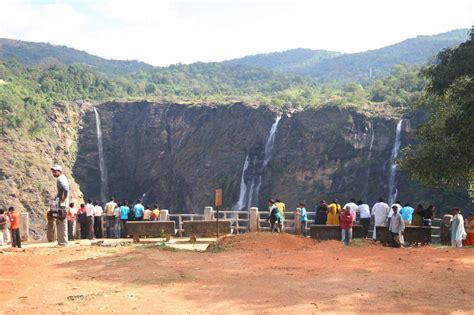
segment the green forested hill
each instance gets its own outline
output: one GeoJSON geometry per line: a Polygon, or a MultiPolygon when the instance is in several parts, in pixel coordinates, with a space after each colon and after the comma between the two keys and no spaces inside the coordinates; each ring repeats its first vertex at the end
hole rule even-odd
{"type": "Polygon", "coordinates": [[[78,63],[84,66],[109,75],[124,75],[132,72],[149,70],[153,68],[151,65],[134,60],[127,61],[121,60],[110,60],[91,55],[85,52],[64,46],[52,45],[48,43],[39,43],[0,38],[0,60],[16,60],[18,63],[30,66],[41,66],[46,67],[58,64],[68,64],[78,63]]]}
{"type": "Polygon", "coordinates": [[[260,54],[222,62],[227,65],[244,65],[282,71],[293,74],[310,76],[320,82],[335,83],[355,81],[365,84],[372,82],[374,78],[381,78],[387,76],[393,66],[399,64],[422,65],[430,61],[440,50],[458,45],[468,38],[469,29],[461,29],[431,36],[419,36],[379,49],[350,54],[342,54],[335,52],[321,50],[295,49],[276,53],[260,54]]]}
{"type": "Polygon", "coordinates": [[[246,56],[242,58],[234,59],[222,62],[224,65],[242,65],[277,70],[292,71],[313,66],[325,60],[341,55],[342,53],[324,50],[315,50],[299,48],[280,52],[275,52],[263,54],[258,54],[250,56],[246,56]]]}

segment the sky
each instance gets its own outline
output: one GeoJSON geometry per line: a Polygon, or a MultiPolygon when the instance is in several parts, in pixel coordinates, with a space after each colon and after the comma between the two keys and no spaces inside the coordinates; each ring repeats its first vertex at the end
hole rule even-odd
{"type": "Polygon", "coordinates": [[[297,48],[323,49],[349,53],[380,48],[419,35],[431,35],[461,28],[470,28],[474,20],[474,0],[252,0],[213,0],[201,1],[181,0],[177,1],[167,0],[35,0],[0,0],[0,37],[62,45],[86,51],[92,54],[111,59],[135,59],[159,66],[181,63],[220,61],[250,55],[297,48]]]}

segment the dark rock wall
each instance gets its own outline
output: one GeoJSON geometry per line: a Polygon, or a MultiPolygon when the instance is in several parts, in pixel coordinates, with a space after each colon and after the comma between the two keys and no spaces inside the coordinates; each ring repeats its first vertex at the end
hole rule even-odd
{"type": "MultiPolygon", "coordinates": [[[[145,203],[156,203],[172,212],[202,212],[204,206],[212,205],[214,189],[224,188],[224,207],[230,209],[238,200],[243,165],[247,154],[251,163],[244,179],[248,186],[252,180],[256,183],[261,175],[261,187],[257,202],[251,204],[266,208],[265,200],[271,197],[283,199],[290,208],[295,208],[300,201],[305,201],[310,209],[321,198],[327,199],[338,198],[342,203],[353,197],[366,200],[371,204],[379,197],[387,198],[390,158],[395,136],[396,119],[386,117],[370,117],[354,110],[331,107],[301,111],[291,114],[284,114],[278,126],[271,159],[266,168],[262,169],[265,147],[270,129],[277,114],[264,107],[253,108],[240,104],[216,106],[194,106],[178,104],[155,104],[144,102],[131,104],[107,103],[97,107],[101,118],[105,156],[108,172],[108,191],[120,199],[135,200],[146,193],[145,203]],[[374,135],[373,147],[369,156],[371,131],[374,135]]],[[[84,115],[84,127],[80,132],[74,175],[86,197],[100,198],[100,177],[94,112],[90,111],[84,115]]],[[[422,189],[399,172],[397,176],[399,199],[403,201],[433,203],[441,207],[445,207],[467,203],[467,195],[459,192],[435,192],[422,189]]],[[[409,142],[408,133],[403,133],[402,138],[402,147],[409,142]]]]}

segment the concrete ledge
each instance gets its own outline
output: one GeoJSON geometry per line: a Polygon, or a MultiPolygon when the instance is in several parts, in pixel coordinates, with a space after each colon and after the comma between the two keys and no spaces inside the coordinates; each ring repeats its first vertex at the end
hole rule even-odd
{"type": "MultiPolygon", "coordinates": [[[[431,232],[435,229],[439,229],[438,227],[420,226],[406,226],[404,233],[404,240],[409,243],[412,242],[417,243],[428,244],[432,242],[431,232]]],[[[387,227],[376,227],[376,233],[377,241],[384,243],[388,243],[390,239],[390,234],[387,227]]]]}
{"type": "Polygon", "coordinates": [[[127,233],[133,236],[135,240],[138,240],[139,236],[158,237],[166,235],[175,235],[175,221],[129,221],[126,223],[127,233]]]}
{"type": "MultiPolygon", "coordinates": [[[[193,221],[182,221],[183,231],[183,235],[194,235],[198,237],[214,237],[217,233],[217,227],[216,220],[197,220],[193,221]]],[[[219,233],[222,235],[231,233],[231,222],[229,221],[219,220],[219,233]]]]}
{"type": "MultiPolygon", "coordinates": [[[[342,236],[341,235],[341,229],[339,225],[310,225],[310,234],[311,238],[318,240],[341,240],[342,236]]],[[[361,225],[354,225],[352,229],[353,233],[353,238],[363,238],[363,230],[361,225]]]]}

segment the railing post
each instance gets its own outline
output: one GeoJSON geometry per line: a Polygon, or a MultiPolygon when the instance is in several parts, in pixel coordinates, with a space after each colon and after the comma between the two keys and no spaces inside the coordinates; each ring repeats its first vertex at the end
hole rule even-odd
{"type": "Polygon", "coordinates": [[[301,229],[300,220],[301,216],[299,210],[300,212],[300,208],[297,208],[295,212],[294,218],[295,222],[295,234],[300,234],[302,233],[301,229]]]}
{"type": "Polygon", "coordinates": [[[249,209],[248,220],[249,220],[248,224],[249,232],[257,232],[259,229],[259,217],[258,208],[256,207],[252,207],[249,209]]]}
{"type": "Polygon", "coordinates": [[[204,220],[209,221],[209,220],[213,220],[213,207],[212,207],[209,206],[204,208],[204,220]]]}
{"type": "Polygon", "coordinates": [[[28,241],[29,235],[29,213],[27,212],[20,212],[20,237],[21,241],[28,241]]]}
{"type": "Polygon", "coordinates": [[[160,211],[159,221],[169,221],[169,210],[168,210],[165,209],[160,211]]]}
{"type": "Polygon", "coordinates": [[[178,233],[179,237],[182,237],[183,236],[182,231],[183,233],[182,228],[182,217],[180,216],[178,216],[178,233]]]}

